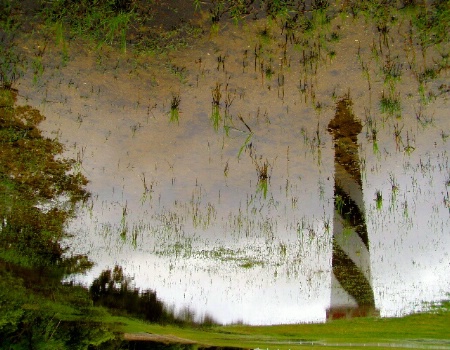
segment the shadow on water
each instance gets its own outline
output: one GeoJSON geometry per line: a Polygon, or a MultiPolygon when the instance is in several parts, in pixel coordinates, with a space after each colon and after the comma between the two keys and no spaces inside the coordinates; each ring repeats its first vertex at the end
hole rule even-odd
{"type": "Polygon", "coordinates": [[[358,143],[357,138],[362,129],[362,125],[352,113],[350,96],[347,96],[338,101],[335,116],[330,122],[328,128],[333,137],[335,154],[334,213],[332,261],[332,281],[330,306],[327,310],[327,320],[333,319],[364,316],[378,316],[380,311],[375,308],[375,303],[373,289],[371,284],[370,267],[369,238],[365,216],[358,143]]]}

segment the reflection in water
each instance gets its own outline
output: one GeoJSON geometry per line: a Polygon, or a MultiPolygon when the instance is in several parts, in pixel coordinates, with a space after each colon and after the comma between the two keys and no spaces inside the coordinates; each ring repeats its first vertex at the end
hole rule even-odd
{"type": "Polygon", "coordinates": [[[332,261],[332,281],[330,306],[327,310],[327,319],[364,316],[379,314],[375,307],[374,295],[371,283],[370,268],[369,241],[365,218],[361,176],[357,138],[362,129],[362,125],[354,116],[350,109],[351,101],[347,97],[340,100],[337,105],[335,117],[329,122],[329,130],[333,136],[335,151],[334,219],[332,261]]]}
{"type": "Polygon", "coordinates": [[[218,323],[209,315],[205,315],[196,322],[195,320],[195,313],[187,308],[176,314],[175,315],[174,308],[164,304],[162,300],[158,297],[156,291],[149,289],[141,290],[133,285],[132,278],[124,274],[121,266],[116,265],[113,270],[109,269],[103,270],[100,274],[92,283],[89,288],[89,294],[95,306],[102,306],[114,310],[120,314],[129,315],[140,318],[149,322],[165,324],[173,324],[181,326],[211,326],[218,323]]]}
{"type": "MultiPolygon", "coordinates": [[[[178,308],[189,307],[200,315],[211,313],[223,324],[240,320],[253,324],[324,322],[330,302],[330,271],[334,270],[331,307],[365,305],[378,307],[382,316],[398,316],[425,309],[422,302],[441,300],[450,289],[448,256],[450,216],[443,197],[448,199],[448,139],[449,130],[448,103],[440,97],[422,109],[437,124],[424,127],[417,123],[417,74],[403,66],[401,80],[396,81],[396,92],[402,100],[400,119],[380,112],[380,97],[376,92],[386,90],[386,82],[377,77],[390,63],[374,59],[371,44],[379,39],[374,27],[353,18],[350,23],[329,24],[339,41],[328,42],[334,53],[315,75],[300,47],[287,46],[286,54],[291,66],[275,58],[283,56],[278,28],[259,21],[246,23],[246,31],[232,25],[211,38],[207,35],[190,48],[169,54],[166,68],[155,59],[100,55],[105,59],[99,68],[96,53],[87,54],[73,47],[66,69],[55,69],[54,57],[46,57],[46,68],[40,84],[33,84],[32,71],[20,86],[21,94],[45,111],[47,135],[66,141],[69,150],[82,159],[82,170],[90,180],[91,202],[83,208],[67,230],[75,235],[65,242],[71,254],[87,254],[95,264],[93,271],[75,279],[88,286],[102,271],[119,264],[141,290],[154,289],[165,303],[178,308]],[[336,184],[327,178],[333,173],[330,143],[324,127],[336,114],[334,97],[346,93],[349,85],[355,97],[353,111],[361,120],[365,116],[368,138],[358,138],[361,148],[357,157],[356,139],[362,128],[348,113],[348,100],[339,102],[337,116],[330,126],[336,143],[336,184]],[[333,186],[337,209],[333,249],[331,225],[333,186]],[[349,292],[351,270],[356,277],[357,292],[349,292]],[[175,115],[179,108],[179,122],[169,122],[172,106],[175,115]],[[374,195],[385,200],[382,207],[375,206],[374,195]],[[369,267],[367,229],[370,233],[370,272],[369,267]],[[268,32],[269,42],[261,42],[263,32],[268,32]],[[370,74],[361,74],[361,66],[367,66],[370,74]],[[361,176],[366,206],[362,206],[361,176]],[[362,215],[355,214],[365,208],[365,230],[362,215]],[[220,114],[211,110],[211,97],[220,114]],[[358,157],[363,158],[365,167],[359,168],[358,157]],[[222,116],[217,132],[213,123],[222,116]],[[283,99],[278,95],[283,81],[283,99]],[[378,146],[373,146],[374,132],[378,146]],[[349,261],[359,268],[349,268],[349,261]],[[371,90],[366,88],[370,76],[371,90]]],[[[402,50],[410,45],[392,30],[396,44],[389,47],[390,57],[398,57],[398,62],[409,62],[412,52],[402,50]]],[[[322,60],[311,47],[313,40],[298,33],[307,56],[309,51],[322,60]]],[[[331,35],[328,30],[317,35],[318,45],[331,35]]],[[[447,83],[441,78],[428,86],[447,83]]]]}

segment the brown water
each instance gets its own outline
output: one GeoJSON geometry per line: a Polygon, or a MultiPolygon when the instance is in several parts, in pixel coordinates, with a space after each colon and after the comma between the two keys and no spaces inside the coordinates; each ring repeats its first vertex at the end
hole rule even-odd
{"type": "MultiPolygon", "coordinates": [[[[381,316],[398,316],[425,309],[425,303],[442,300],[450,290],[449,140],[450,130],[448,91],[437,89],[449,79],[446,70],[426,87],[440,96],[426,105],[420,103],[417,80],[409,66],[415,47],[408,47],[400,35],[393,31],[389,43],[390,56],[402,64],[402,77],[394,84],[401,101],[401,117],[381,113],[379,105],[383,91],[388,92],[381,69],[388,50],[386,45],[378,60],[371,49],[380,41],[373,26],[351,18],[336,18],[324,32],[338,31],[341,40],[327,43],[320,53],[313,46],[300,48],[288,43],[284,53],[284,38],[275,22],[257,21],[238,26],[230,24],[185,48],[161,58],[128,54],[103,49],[99,52],[70,43],[67,67],[61,67],[58,47],[48,49],[44,59],[45,71],[35,85],[31,71],[17,87],[26,102],[40,109],[48,119],[41,125],[50,137],[57,137],[67,145],[67,154],[78,157],[83,172],[88,178],[92,198],[67,229],[74,236],[66,241],[72,253],[87,253],[96,265],[87,275],[73,278],[87,285],[104,269],[119,264],[133,277],[137,287],[156,289],[158,297],[179,309],[190,308],[201,318],[206,312],[224,324],[239,321],[252,324],[264,324],[325,321],[328,308],[354,308],[358,301],[335,280],[333,244],[339,225],[335,211],[335,147],[327,126],[337,113],[337,103],[346,96],[352,101],[351,111],[362,124],[356,147],[362,186],[352,196],[360,198],[357,205],[364,210],[369,246],[343,234],[352,260],[368,269],[364,273],[373,293],[374,307],[381,316]],[[220,124],[216,131],[211,120],[213,95],[217,86],[220,91],[220,124]],[[169,122],[172,96],[180,96],[179,122],[169,122]],[[304,52],[316,52],[320,58],[317,62],[303,64],[304,52]],[[377,148],[374,144],[367,115],[377,123],[377,148]],[[361,61],[368,65],[371,85],[361,70],[361,61]],[[416,119],[420,107],[423,113],[422,123],[416,119]]],[[[33,54],[36,44],[24,44],[24,48],[33,54]]],[[[427,64],[431,66],[436,53],[429,53],[427,64]]],[[[422,65],[421,56],[417,53],[417,67],[422,65]]]]}

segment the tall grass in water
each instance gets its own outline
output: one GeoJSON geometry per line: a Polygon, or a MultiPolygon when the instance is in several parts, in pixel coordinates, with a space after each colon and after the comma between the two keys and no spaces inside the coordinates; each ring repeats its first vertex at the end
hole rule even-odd
{"type": "Polygon", "coordinates": [[[216,81],[216,85],[214,89],[212,89],[212,111],[210,119],[211,119],[213,126],[213,127],[216,132],[218,131],[221,119],[220,110],[220,104],[222,96],[221,88],[221,84],[217,82],[216,81]]]}
{"type": "Polygon", "coordinates": [[[179,94],[173,94],[172,96],[170,112],[170,122],[179,124],[179,107],[181,100],[179,94]]]}
{"type": "Polygon", "coordinates": [[[380,109],[382,113],[386,113],[390,116],[395,116],[393,115],[400,117],[401,115],[401,105],[400,100],[398,95],[395,95],[391,93],[387,96],[386,97],[384,91],[380,100],[380,109]]]}
{"type": "Polygon", "coordinates": [[[63,0],[55,0],[46,4],[43,8],[42,13],[48,24],[58,23],[67,28],[70,34],[75,36],[94,39],[98,45],[106,44],[110,45],[117,44],[125,52],[127,44],[126,36],[131,24],[136,18],[136,13],[131,5],[131,1],[108,0],[98,1],[91,1],[83,0],[74,2],[70,2],[63,0]]]}

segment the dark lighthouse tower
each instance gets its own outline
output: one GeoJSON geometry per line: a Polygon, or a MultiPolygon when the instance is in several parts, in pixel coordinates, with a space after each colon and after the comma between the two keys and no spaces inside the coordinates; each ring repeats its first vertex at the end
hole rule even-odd
{"type": "Polygon", "coordinates": [[[375,315],[379,315],[379,311],[375,307],[374,295],[371,283],[371,277],[368,233],[366,225],[357,137],[362,129],[362,125],[354,116],[351,110],[351,100],[346,96],[337,103],[336,114],[329,124],[328,129],[333,137],[335,153],[334,215],[333,226],[332,274],[330,306],[327,310],[327,320],[341,318],[375,315]]]}

